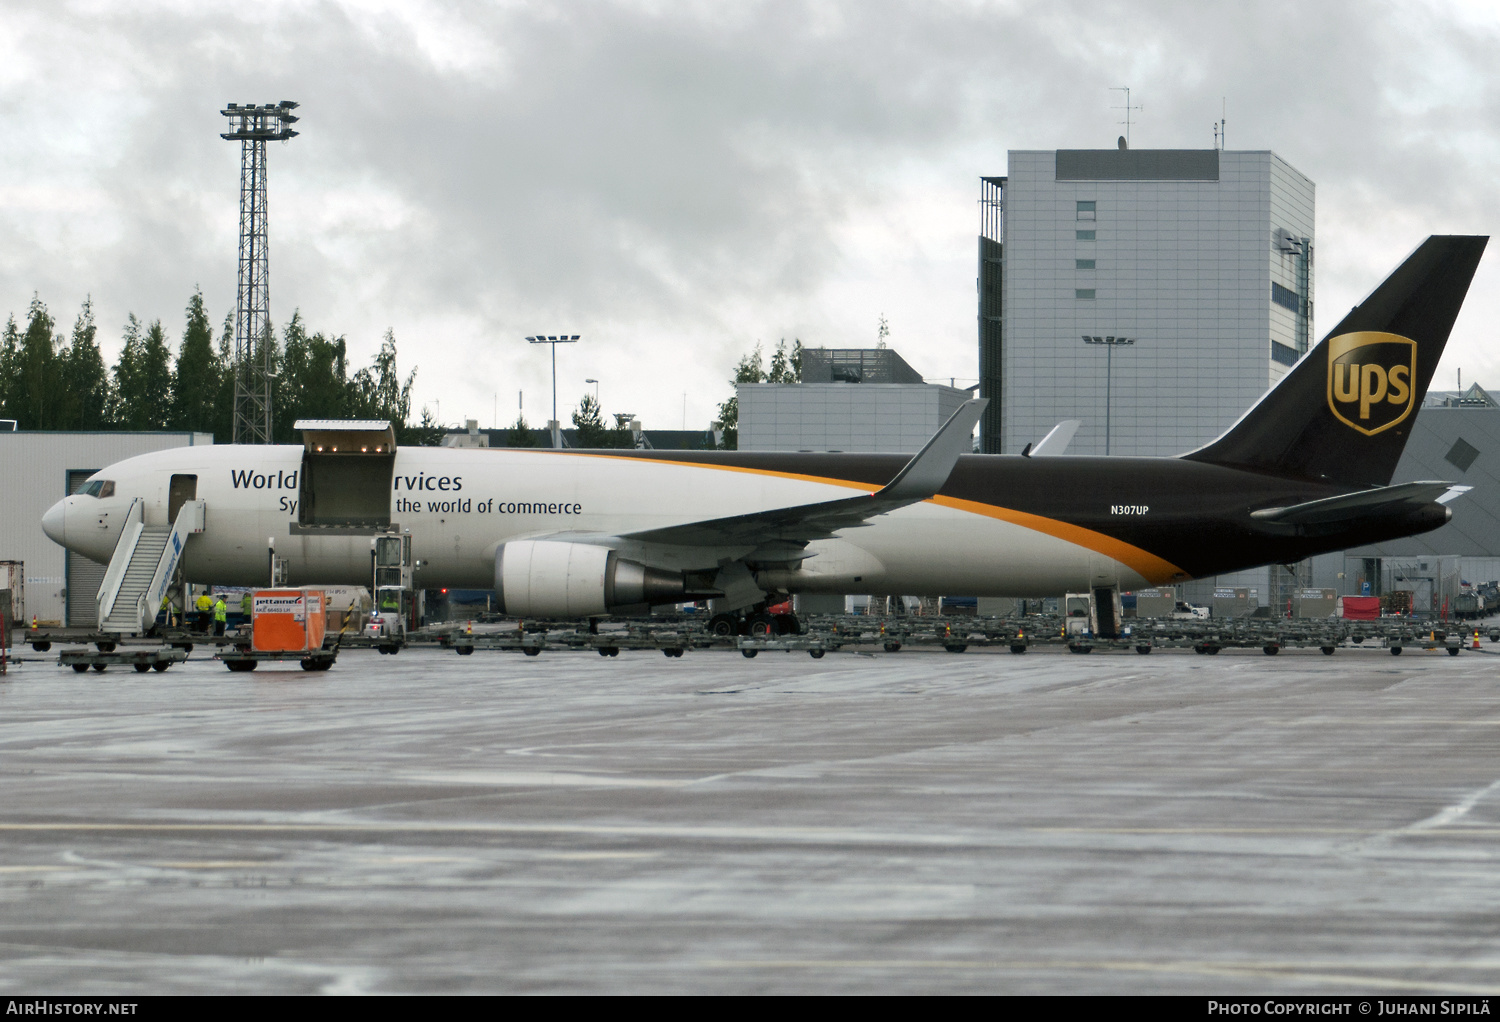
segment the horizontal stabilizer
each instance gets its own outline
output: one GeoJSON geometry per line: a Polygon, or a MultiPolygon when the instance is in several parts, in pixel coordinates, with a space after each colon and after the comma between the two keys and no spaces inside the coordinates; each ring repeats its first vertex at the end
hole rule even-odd
{"type": "Polygon", "coordinates": [[[1415,505],[1430,502],[1446,503],[1469,488],[1438,481],[1420,481],[1376,488],[1285,507],[1269,508],[1252,512],[1251,517],[1264,522],[1299,526],[1328,524],[1366,517],[1383,510],[1392,510],[1398,505],[1415,505]]]}
{"type": "Polygon", "coordinates": [[[861,525],[868,519],[927,499],[939,493],[962,455],[970,452],[973,430],[988,403],[988,398],[966,401],[887,485],[875,493],[829,501],[772,509],[724,518],[675,525],[629,534],[629,538],[647,542],[698,545],[721,545],[762,544],[773,541],[800,544],[832,536],[837,530],[861,525]]]}

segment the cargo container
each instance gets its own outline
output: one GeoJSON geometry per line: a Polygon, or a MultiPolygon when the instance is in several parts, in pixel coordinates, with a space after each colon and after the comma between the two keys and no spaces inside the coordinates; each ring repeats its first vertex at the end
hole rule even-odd
{"type": "Polygon", "coordinates": [[[302,652],[321,649],[326,627],[324,591],[308,589],[271,589],[255,591],[252,600],[252,650],[258,652],[302,652]]]}

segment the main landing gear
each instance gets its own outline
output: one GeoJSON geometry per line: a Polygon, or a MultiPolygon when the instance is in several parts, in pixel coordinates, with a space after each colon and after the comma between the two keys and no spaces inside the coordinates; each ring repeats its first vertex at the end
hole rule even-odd
{"type": "Polygon", "coordinates": [[[713,616],[708,623],[708,632],[717,637],[750,636],[758,638],[774,638],[779,636],[803,634],[803,627],[794,613],[768,613],[763,604],[744,612],[721,613],[713,616]]]}

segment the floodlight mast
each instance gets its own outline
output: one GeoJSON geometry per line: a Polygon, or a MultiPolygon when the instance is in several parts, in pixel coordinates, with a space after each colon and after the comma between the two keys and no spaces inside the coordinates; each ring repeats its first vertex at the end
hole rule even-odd
{"type": "Polygon", "coordinates": [[[1130,346],[1136,344],[1136,338],[1120,336],[1105,336],[1083,335],[1084,344],[1105,346],[1107,354],[1106,385],[1106,422],[1105,455],[1109,456],[1111,452],[1112,426],[1111,418],[1112,380],[1112,358],[1114,348],[1118,346],[1130,346]]]}
{"type": "Polygon", "coordinates": [[[525,338],[531,344],[551,344],[552,378],[552,418],[549,423],[553,449],[561,449],[562,445],[561,431],[557,415],[556,368],[556,344],[561,343],[574,343],[580,340],[580,335],[538,335],[525,338]]]}
{"type": "Polygon", "coordinates": [[[289,126],[300,119],[290,112],[300,105],[292,101],[261,105],[229,103],[220,113],[229,119],[229,131],[220,134],[222,139],[242,142],[238,275],[234,346],[234,405],[232,442],[269,444],[273,439],[272,404],[272,363],[274,334],[269,309],[266,141],[286,141],[300,134],[289,126]]]}

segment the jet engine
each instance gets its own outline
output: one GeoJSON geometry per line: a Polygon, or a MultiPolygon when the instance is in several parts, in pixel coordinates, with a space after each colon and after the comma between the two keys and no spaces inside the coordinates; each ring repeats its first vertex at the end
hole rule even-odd
{"type": "Polygon", "coordinates": [[[599,546],[555,540],[524,540],[502,544],[495,554],[495,586],[502,613],[514,616],[558,617],[582,617],[627,607],[678,602],[686,598],[686,583],[682,572],[659,569],[621,558],[615,551],[599,546]]]}

